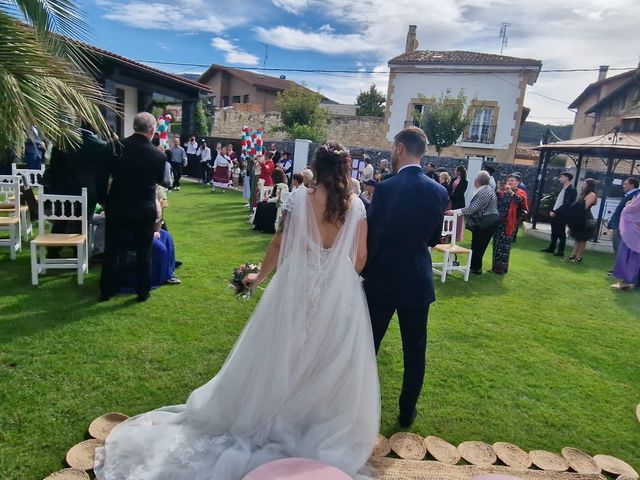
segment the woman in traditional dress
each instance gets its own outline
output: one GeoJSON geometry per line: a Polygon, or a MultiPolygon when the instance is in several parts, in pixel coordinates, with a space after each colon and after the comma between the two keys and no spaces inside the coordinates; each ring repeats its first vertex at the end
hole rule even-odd
{"type": "Polygon", "coordinates": [[[212,192],[215,192],[217,187],[222,189],[223,193],[229,186],[229,182],[231,177],[232,165],[231,159],[228,157],[226,147],[222,147],[220,154],[215,160],[213,167],[213,183],[212,192]]]}
{"type": "Polygon", "coordinates": [[[509,176],[506,181],[500,181],[497,193],[497,203],[500,222],[494,235],[493,240],[493,260],[491,272],[498,274],[506,274],[508,270],[509,264],[510,252],[513,240],[513,236],[518,224],[518,221],[524,211],[528,210],[527,196],[526,192],[518,187],[518,179],[514,176],[509,176]]]}
{"type": "Polygon", "coordinates": [[[621,240],[616,257],[616,262],[612,276],[621,280],[617,283],[611,287],[620,290],[630,290],[639,284],[640,278],[640,194],[625,205],[621,214],[619,230],[620,229],[621,240]]]}

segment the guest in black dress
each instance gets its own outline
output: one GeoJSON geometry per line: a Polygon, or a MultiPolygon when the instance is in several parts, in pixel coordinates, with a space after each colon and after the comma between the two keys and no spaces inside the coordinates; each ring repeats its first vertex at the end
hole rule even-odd
{"type": "Polygon", "coordinates": [[[580,262],[586,249],[587,241],[594,237],[595,229],[591,208],[597,202],[596,183],[594,179],[588,178],[583,181],[581,192],[576,201],[569,208],[567,222],[569,229],[570,236],[576,240],[572,254],[568,259],[573,262],[580,262]]]}
{"type": "Polygon", "coordinates": [[[274,183],[272,194],[267,200],[257,204],[256,211],[253,222],[255,230],[265,233],[275,234],[275,223],[277,215],[278,207],[281,201],[281,197],[283,190],[289,192],[288,184],[286,175],[283,169],[278,167],[274,171],[272,175],[274,183]]]}

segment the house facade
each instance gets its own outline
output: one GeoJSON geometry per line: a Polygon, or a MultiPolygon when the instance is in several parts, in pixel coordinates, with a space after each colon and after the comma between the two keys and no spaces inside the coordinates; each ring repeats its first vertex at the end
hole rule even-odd
{"type": "MultiPolygon", "coordinates": [[[[208,86],[211,91],[211,100],[214,107],[221,108],[242,105],[249,105],[239,108],[245,111],[252,111],[256,113],[263,113],[279,111],[277,103],[278,93],[289,89],[296,83],[286,79],[283,74],[280,78],[245,70],[213,64],[201,75],[198,81],[208,86]]],[[[322,103],[335,103],[323,96],[322,103]]]]}
{"type": "MultiPolygon", "coordinates": [[[[391,143],[395,134],[405,126],[416,124],[415,112],[428,116],[429,104],[448,90],[455,96],[461,89],[467,98],[466,109],[471,109],[471,123],[456,145],[445,149],[445,155],[460,157],[479,156],[489,161],[514,162],[519,128],[527,112],[523,105],[527,85],[533,85],[537,80],[542,64],[539,60],[465,51],[447,51],[417,50],[416,27],[410,25],[405,52],[389,61],[390,72],[387,99],[386,116],[388,128],[386,138],[391,143]]],[[[435,154],[435,149],[429,145],[428,154],[435,154]]]]}
{"type": "Polygon", "coordinates": [[[617,126],[622,126],[622,122],[625,117],[631,117],[640,115],[640,67],[611,77],[607,77],[608,66],[600,66],[598,80],[588,86],[572,103],[568,108],[576,111],[571,139],[583,138],[606,134],[617,126]]]}

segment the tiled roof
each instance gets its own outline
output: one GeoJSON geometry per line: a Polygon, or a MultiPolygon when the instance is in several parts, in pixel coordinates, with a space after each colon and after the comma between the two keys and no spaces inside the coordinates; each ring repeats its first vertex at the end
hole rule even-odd
{"type": "Polygon", "coordinates": [[[613,81],[623,79],[627,77],[631,77],[638,71],[635,69],[616,75],[594,82],[588,85],[582,93],[569,105],[568,109],[573,109],[578,108],[584,99],[592,93],[595,89],[613,81]]]}
{"type": "Polygon", "coordinates": [[[638,73],[636,75],[632,75],[614,90],[607,95],[602,98],[595,104],[587,110],[586,109],[585,114],[593,113],[598,111],[608,104],[613,100],[621,95],[626,93],[629,89],[635,86],[640,85],[640,69],[634,71],[630,71],[638,73]]]}
{"type": "Polygon", "coordinates": [[[209,86],[183,77],[179,75],[163,71],[149,66],[114,53],[83,42],[78,42],[74,40],[74,41],[90,51],[98,55],[127,65],[136,69],[150,73],[150,74],[160,76],[171,81],[179,83],[202,91],[209,92],[210,88],[209,86]]]}
{"type": "Polygon", "coordinates": [[[394,58],[389,61],[390,65],[401,64],[428,64],[463,65],[485,65],[508,66],[523,66],[542,67],[542,62],[534,59],[514,57],[476,52],[455,50],[449,51],[423,50],[418,50],[411,53],[405,53],[394,58]]]}
{"type": "Polygon", "coordinates": [[[290,89],[293,83],[291,80],[283,79],[276,77],[256,73],[248,70],[238,69],[216,64],[212,64],[201,76],[199,80],[200,82],[205,83],[218,71],[224,71],[243,80],[248,83],[257,87],[270,90],[281,91],[290,89]]]}

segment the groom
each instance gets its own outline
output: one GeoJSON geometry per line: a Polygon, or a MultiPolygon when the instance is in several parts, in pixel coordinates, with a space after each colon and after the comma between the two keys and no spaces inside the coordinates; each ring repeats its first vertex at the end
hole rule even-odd
{"type": "Polygon", "coordinates": [[[423,173],[420,162],[426,150],[427,138],[423,131],[415,127],[409,127],[399,132],[394,139],[392,155],[392,169],[395,176],[378,184],[368,211],[368,261],[364,273],[364,287],[368,300],[375,346],[377,352],[394,313],[398,314],[404,354],[404,373],[402,390],[399,401],[399,424],[405,428],[411,426],[417,415],[416,404],[422,388],[426,363],[427,325],[429,305],[435,300],[431,259],[428,248],[437,244],[440,239],[444,214],[448,199],[446,189],[423,173]]]}

